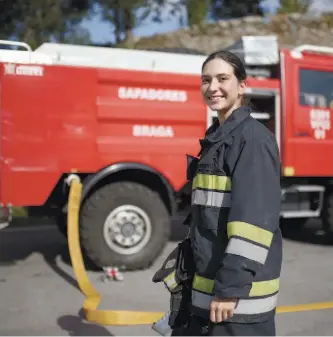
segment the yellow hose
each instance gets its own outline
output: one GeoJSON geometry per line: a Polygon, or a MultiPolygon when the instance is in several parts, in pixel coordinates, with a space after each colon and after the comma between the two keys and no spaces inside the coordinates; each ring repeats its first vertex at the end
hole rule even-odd
{"type": "Polygon", "coordinates": [[[122,326],[134,325],[151,324],[159,320],[165,313],[161,312],[148,312],[126,311],[98,310],[97,308],[101,300],[101,296],[88,279],[88,276],[84,264],[80,246],[79,233],[79,214],[82,191],[82,185],[77,177],[71,180],[70,184],[70,188],[68,208],[68,240],[71,262],[81,292],[85,295],[86,299],[83,305],[83,310],[88,321],[104,325],[124,325],[122,326]]]}

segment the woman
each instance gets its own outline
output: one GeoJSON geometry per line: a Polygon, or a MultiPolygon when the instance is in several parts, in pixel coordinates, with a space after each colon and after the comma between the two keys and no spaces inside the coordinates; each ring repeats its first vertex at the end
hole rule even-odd
{"type": "Polygon", "coordinates": [[[263,125],[250,116],[250,108],[243,104],[246,85],[246,73],[242,62],[233,54],[227,51],[220,51],[209,55],[202,66],[201,91],[205,103],[218,114],[218,119],[207,131],[204,139],[200,140],[201,146],[200,158],[191,161],[187,174],[192,183],[192,195],[190,237],[196,271],[192,288],[192,317],[185,334],[190,335],[275,335],[275,314],[282,258],[282,241],[279,225],[280,201],[280,165],[279,152],[274,135],[263,125]]]}

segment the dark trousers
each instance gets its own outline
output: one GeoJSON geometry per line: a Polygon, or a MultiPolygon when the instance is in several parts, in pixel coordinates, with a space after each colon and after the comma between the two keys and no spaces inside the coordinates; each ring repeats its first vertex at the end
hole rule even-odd
{"type": "Polygon", "coordinates": [[[274,317],[266,321],[257,323],[235,323],[231,322],[229,323],[225,322],[225,323],[214,324],[205,320],[199,317],[193,316],[192,317],[187,327],[180,330],[174,330],[173,336],[276,336],[275,323],[275,319],[274,317]]]}

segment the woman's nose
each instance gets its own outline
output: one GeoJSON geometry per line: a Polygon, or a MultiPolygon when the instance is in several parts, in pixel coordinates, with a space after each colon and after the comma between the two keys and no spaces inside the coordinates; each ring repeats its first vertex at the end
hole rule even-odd
{"type": "Polygon", "coordinates": [[[217,91],[219,88],[219,84],[217,80],[215,79],[214,79],[210,82],[209,91],[217,91]]]}

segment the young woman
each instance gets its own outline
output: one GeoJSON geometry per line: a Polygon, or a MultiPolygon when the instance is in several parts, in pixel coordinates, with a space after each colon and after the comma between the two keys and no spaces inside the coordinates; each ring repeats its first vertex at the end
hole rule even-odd
{"type": "Polygon", "coordinates": [[[243,104],[246,85],[246,73],[242,62],[233,54],[227,51],[221,51],[210,54],[202,66],[201,91],[205,103],[218,114],[218,119],[207,131],[204,139],[200,140],[201,146],[200,158],[191,161],[188,168],[188,177],[192,182],[192,195],[190,237],[196,271],[192,287],[192,317],[184,335],[217,335],[221,336],[236,335],[259,335],[264,336],[275,335],[275,315],[282,258],[282,240],[279,225],[280,201],[280,164],[279,151],[274,135],[263,125],[250,116],[251,109],[243,104]]]}

